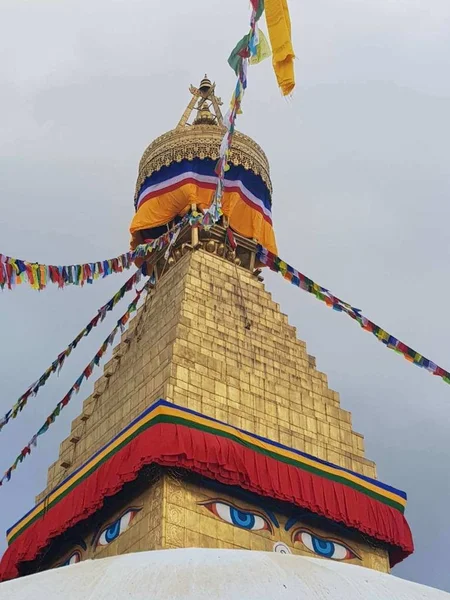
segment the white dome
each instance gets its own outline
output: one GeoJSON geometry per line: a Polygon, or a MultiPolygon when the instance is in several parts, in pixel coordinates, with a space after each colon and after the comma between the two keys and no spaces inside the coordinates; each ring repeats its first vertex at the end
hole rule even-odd
{"type": "Polygon", "coordinates": [[[51,570],[0,584],[0,600],[191,600],[361,600],[450,600],[450,594],[361,567],[319,559],[273,553],[239,550],[181,549],[134,553],[104,559],[90,560],[74,565],[51,570]]]}

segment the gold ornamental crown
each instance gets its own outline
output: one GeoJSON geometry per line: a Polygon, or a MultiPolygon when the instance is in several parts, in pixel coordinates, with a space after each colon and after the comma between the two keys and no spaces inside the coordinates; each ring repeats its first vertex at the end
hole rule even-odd
{"type": "MultiPolygon", "coordinates": [[[[220,146],[226,129],[223,123],[223,119],[220,107],[223,103],[220,98],[215,95],[215,85],[205,75],[198,88],[191,85],[190,90],[192,97],[176,128],[165,133],[154,140],[146,149],[140,162],[136,190],[136,196],[144,180],[156,171],[175,162],[180,162],[184,159],[205,158],[218,159],[220,146]],[[190,124],[189,122],[192,112],[197,114],[190,124]]],[[[272,194],[272,189],[268,159],[260,146],[249,137],[235,130],[233,138],[228,161],[232,165],[240,165],[260,176],[272,194]]]]}

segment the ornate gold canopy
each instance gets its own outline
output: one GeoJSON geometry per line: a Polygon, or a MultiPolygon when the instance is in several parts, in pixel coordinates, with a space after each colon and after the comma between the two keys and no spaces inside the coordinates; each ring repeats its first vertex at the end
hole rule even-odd
{"type": "MultiPolygon", "coordinates": [[[[215,94],[215,85],[205,75],[198,88],[191,85],[190,90],[192,97],[176,128],[156,138],[146,149],[140,162],[136,190],[136,195],[144,180],[154,172],[175,162],[180,162],[184,159],[205,158],[218,159],[220,146],[225,130],[220,106],[224,103],[215,94]],[[196,112],[195,118],[190,122],[191,113],[196,112]]],[[[229,162],[233,165],[240,165],[260,176],[272,192],[268,160],[261,147],[249,137],[236,131],[234,135],[229,157],[229,162]]]]}

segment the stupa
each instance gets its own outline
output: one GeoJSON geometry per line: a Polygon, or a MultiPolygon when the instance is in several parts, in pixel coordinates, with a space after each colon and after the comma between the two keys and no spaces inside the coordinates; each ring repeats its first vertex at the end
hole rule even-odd
{"type": "MultiPolygon", "coordinates": [[[[257,243],[276,250],[271,217],[272,190],[268,161],[262,149],[249,137],[236,132],[229,158],[231,167],[226,176],[223,220],[208,230],[183,227],[168,256],[164,250],[150,254],[144,266],[154,276],[151,290],[114,352],[61,447],[57,461],[49,469],[46,489],[37,497],[35,507],[7,531],[9,546],[0,565],[0,577],[6,580],[84,561],[146,551],[198,548],[276,552],[350,564],[385,573],[413,551],[412,537],[404,515],[406,494],[377,480],[375,464],[365,456],[363,436],[352,429],[351,414],[340,406],[339,395],[328,387],[326,376],[316,369],[316,362],[264,287],[256,259],[257,243]]],[[[131,228],[134,245],[155,237],[188,212],[199,210],[211,202],[214,184],[214,168],[223,134],[221,103],[210,80],[205,76],[198,88],[191,86],[192,99],[177,126],[151,143],[140,161],[135,200],[136,215],[131,228]]],[[[15,582],[10,582],[10,591],[19,590],[15,582]]]]}

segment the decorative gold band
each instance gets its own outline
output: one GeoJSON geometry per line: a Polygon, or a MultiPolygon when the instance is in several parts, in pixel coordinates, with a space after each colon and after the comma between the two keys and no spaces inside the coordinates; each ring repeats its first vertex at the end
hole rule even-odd
{"type": "MultiPolygon", "coordinates": [[[[194,125],[179,129],[175,129],[164,134],[152,142],[145,151],[140,162],[138,177],[136,185],[136,196],[145,179],[158,170],[175,162],[180,162],[184,159],[205,158],[218,159],[220,146],[225,130],[224,128],[216,125],[194,125]]],[[[270,178],[269,165],[267,158],[261,147],[249,137],[239,132],[235,132],[229,158],[229,162],[234,165],[240,165],[260,176],[272,194],[272,186],[270,178]]]]}

